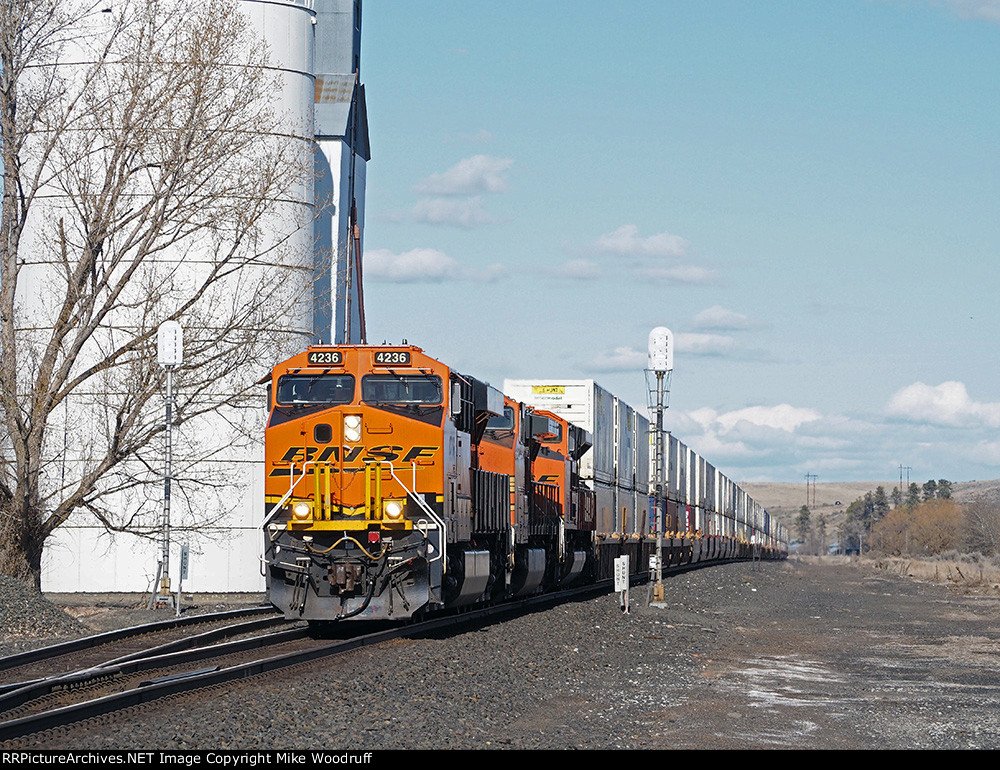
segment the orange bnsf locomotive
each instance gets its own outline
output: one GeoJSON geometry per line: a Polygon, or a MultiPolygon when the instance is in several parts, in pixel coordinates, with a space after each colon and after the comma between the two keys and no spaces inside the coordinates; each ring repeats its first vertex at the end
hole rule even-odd
{"type": "MultiPolygon", "coordinates": [[[[614,556],[630,553],[634,572],[645,571],[644,561],[655,549],[648,527],[648,453],[633,454],[626,486],[580,469],[604,465],[588,460],[596,449],[593,434],[556,412],[520,402],[485,383],[457,372],[413,346],[315,346],[276,366],[269,385],[270,414],[265,433],[265,573],[270,601],[288,617],[328,622],[350,618],[402,620],[427,610],[501,600],[611,576],[614,556]]],[[[701,534],[691,530],[669,540],[663,554],[668,565],[695,562],[703,551],[692,543],[701,534]]],[[[631,444],[648,446],[647,426],[630,419],[631,444]]],[[[616,448],[622,430],[614,428],[616,448]]],[[[601,439],[607,428],[598,420],[601,439]]]]}

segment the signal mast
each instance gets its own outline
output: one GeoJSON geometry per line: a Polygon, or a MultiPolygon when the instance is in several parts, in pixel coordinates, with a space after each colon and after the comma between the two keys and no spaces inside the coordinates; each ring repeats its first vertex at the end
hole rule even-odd
{"type": "MultiPolygon", "coordinates": [[[[172,439],[171,434],[173,398],[172,386],[174,369],[183,363],[183,329],[177,320],[168,320],[160,324],[157,332],[158,354],[158,364],[164,367],[166,375],[164,450],[164,494],[161,518],[161,555],[158,567],[157,582],[160,586],[158,595],[155,586],[149,602],[149,608],[171,605],[169,562],[170,546],[170,514],[172,467],[172,439]]],[[[177,607],[179,613],[179,599],[177,607]]]]}
{"type": "Polygon", "coordinates": [[[663,448],[664,442],[663,417],[666,399],[669,393],[669,384],[673,366],[673,353],[674,345],[672,332],[667,327],[656,327],[650,332],[648,340],[648,363],[645,372],[647,384],[647,399],[650,410],[655,410],[655,420],[651,436],[654,449],[655,489],[654,507],[655,513],[654,524],[656,532],[656,551],[654,559],[655,575],[655,584],[653,590],[653,601],[662,601],[664,597],[664,589],[662,579],[662,553],[665,515],[664,474],[663,448]],[[651,375],[655,378],[655,385],[652,384],[651,375]]]}

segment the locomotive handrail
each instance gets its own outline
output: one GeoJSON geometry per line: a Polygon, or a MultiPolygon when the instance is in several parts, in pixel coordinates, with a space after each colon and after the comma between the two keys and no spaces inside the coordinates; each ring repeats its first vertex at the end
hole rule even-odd
{"type": "MultiPolygon", "coordinates": [[[[381,460],[380,465],[384,463],[388,465],[392,477],[406,492],[423,511],[433,520],[441,535],[439,546],[440,546],[440,555],[428,560],[428,564],[441,559],[443,572],[447,572],[446,547],[446,533],[444,521],[436,515],[432,508],[421,498],[414,492],[412,492],[400,478],[396,475],[395,470],[391,462],[381,460]]],[[[416,470],[416,462],[414,461],[413,465],[414,487],[416,486],[415,482],[416,470]]]]}
{"type": "Polygon", "coordinates": [[[261,528],[265,528],[281,509],[291,496],[297,484],[303,480],[306,476],[306,466],[310,464],[317,464],[319,461],[309,460],[303,463],[303,471],[298,480],[294,480],[294,473],[295,463],[290,463],[290,486],[288,491],[274,506],[271,512],[264,520],[261,528]]]}

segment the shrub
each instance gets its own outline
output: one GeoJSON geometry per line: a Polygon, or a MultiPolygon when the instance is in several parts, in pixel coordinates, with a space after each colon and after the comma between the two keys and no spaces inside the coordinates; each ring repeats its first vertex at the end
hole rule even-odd
{"type": "Polygon", "coordinates": [[[911,508],[896,508],[871,528],[872,551],[891,555],[932,555],[956,549],[963,540],[963,516],[961,507],[951,499],[933,498],[911,508]]]}

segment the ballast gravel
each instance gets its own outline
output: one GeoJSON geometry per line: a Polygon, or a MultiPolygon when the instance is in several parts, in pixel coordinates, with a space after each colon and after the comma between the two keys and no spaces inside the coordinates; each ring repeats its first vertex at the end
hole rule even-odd
{"type": "Polygon", "coordinates": [[[36,646],[44,639],[72,638],[87,634],[87,628],[77,620],[39,594],[34,588],[8,576],[0,575],[0,654],[11,654],[29,646],[36,646]]]}
{"type": "Polygon", "coordinates": [[[790,562],[722,565],[668,577],[663,608],[646,606],[647,587],[632,589],[632,612],[624,615],[611,594],[459,632],[394,642],[192,695],[180,696],[37,738],[41,748],[262,749],[282,748],[358,750],[419,749],[1000,748],[1000,598],[954,595],[945,588],[878,573],[848,563],[790,562]]]}

